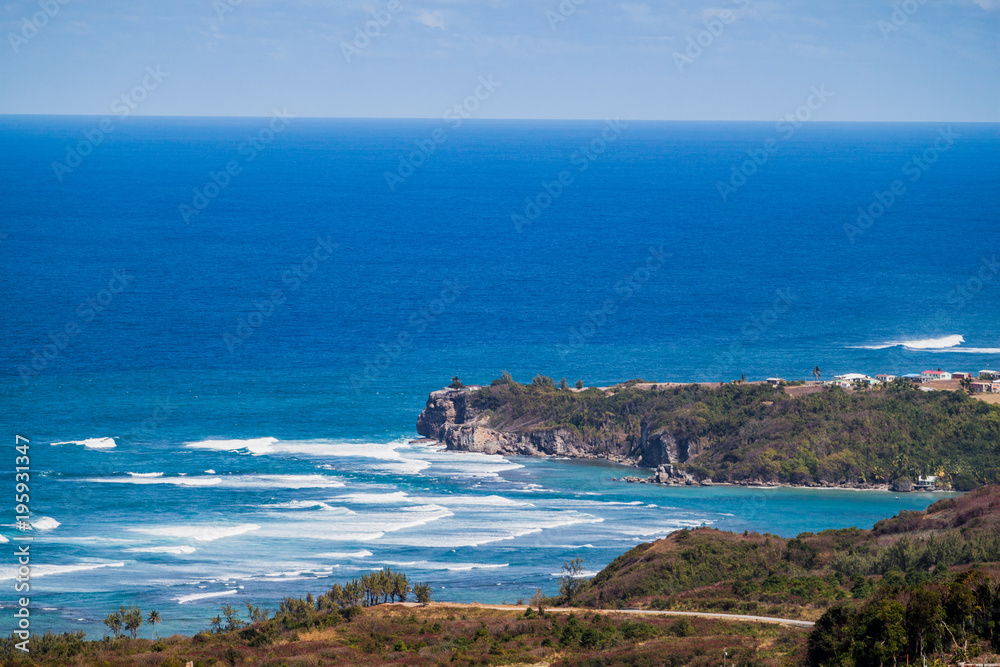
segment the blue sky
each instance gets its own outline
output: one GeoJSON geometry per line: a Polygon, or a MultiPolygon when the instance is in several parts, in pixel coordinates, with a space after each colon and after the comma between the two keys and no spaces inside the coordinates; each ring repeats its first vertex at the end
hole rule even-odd
{"type": "Polygon", "coordinates": [[[627,1],[575,0],[38,0],[0,4],[0,113],[108,114],[116,100],[145,84],[131,99],[134,114],[267,116],[277,106],[299,116],[366,117],[438,117],[476,91],[479,77],[491,77],[500,85],[477,105],[475,116],[483,118],[609,118],[685,120],[773,120],[806,105],[813,87],[824,87],[832,96],[809,114],[813,120],[858,121],[1000,121],[1000,0],[708,0],[627,1]],[[147,67],[165,73],[158,81],[147,77],[147,67]],[[374,37],[354,39],[367,26],[374,37]]]}

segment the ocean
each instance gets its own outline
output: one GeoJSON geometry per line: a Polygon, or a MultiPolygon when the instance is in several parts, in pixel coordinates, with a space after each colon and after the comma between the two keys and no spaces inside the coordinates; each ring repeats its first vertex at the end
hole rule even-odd
{"type": "MultiPolygon", "coordinates": [[[[4,479],[14,493],[15,433],[30,438],[33,629],[102,631],[101,618],[124,602],[161,610],[164,633],[203,630],[222,603],[252,602],[274,609],[283,596],[323,592],[333,583],[388,564],[432,584],[438,600],[510,602],[556,591],[561,563],[579,555],[594,573],[628,548],[689,525],[785,534],[848,526],[867,527],[899,510],[924,508],[934,494],[738,488],[662,488],[611,481],[630,470],[607,464],[452,453],[411,441],[426,395],[458,375],[465,383],[487,383],[506,369],[523,382],[537,373],[598,385],[626,380],[689,381],[808,377],[817,365],[825,377],[850,372],[976,371],[1000,366],[1000,223],[1000,127],[994,124],[679,123],[304,119],[282,112],[271,118],[129,118],[0,116],[0,145],[8,165],[0,182],[0,253],[5,317],[0,355],[0,397],[8,456],[4,479]]],[[[11,541],[0,564],[8,589],[0,605],[13,607],[16,564],[11,541]]],[[[5,541],[17,534],[12,514],[0,527],[5,541]]],[[[0,614],[0,633],[14,628],[9,615],[0,614]]]]}

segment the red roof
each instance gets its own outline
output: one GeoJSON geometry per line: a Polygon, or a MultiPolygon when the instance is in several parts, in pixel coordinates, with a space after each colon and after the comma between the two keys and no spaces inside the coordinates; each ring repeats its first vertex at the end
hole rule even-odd
{"type": "Polygon", "coordinates": [[[933,371],[927,370],[929,371],[923,371],[922,374],[928,375],[940,375],[944,373],[943,371],[933,371]]]}

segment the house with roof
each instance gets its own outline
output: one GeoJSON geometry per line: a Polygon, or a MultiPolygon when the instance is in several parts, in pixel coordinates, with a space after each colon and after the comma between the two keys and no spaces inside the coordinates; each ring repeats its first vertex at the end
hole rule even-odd
{"type": "Polygon", "coordinates": [[[970,390],[975,393],[1000,393],[1000,381],[992,381],[981,380],[977,381],[972,381],[970,385],[970,390]]]}
{"type": "Polygon", "coordinates": [[[973,379],[972,374],[967,372],[952,372],[952,379],[958,380],[973,379]]]}
{"type": "Polygon", "coordinates": [[[988,370],[981,370],[978,375],[981,380],[1000,380],[1000,370],[988,370]]]}
{"type": "Polygon", "coordinates": [[[951,373],[939,370],[926,370],[921,373],[922,378],[926,380],[952,380],[952,375],[951,373]]]}
{"type": "Polygon", "coordinates": [[[896,379],[895,375],[881,373],[876,375],[876,380],[885,384],[890,383],[896,379]]]}
{"type": "Polygon", "coordinates": [[[900,376],[903,379],[913,382],[919,383],[925,380],[924,376],[921,374],[916,374],[910,373],[912,374],[907,374],[900,376]]]}

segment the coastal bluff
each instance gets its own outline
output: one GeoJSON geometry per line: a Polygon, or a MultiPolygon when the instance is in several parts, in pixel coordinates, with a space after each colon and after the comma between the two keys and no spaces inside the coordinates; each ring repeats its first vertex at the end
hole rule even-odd
{"type": "Polygon", "coordinates": [[[419,435],[442,443],[448,450],[507,455],[546,456],[601,460],[648,469],[654,474],[647,479],[624,479],[662,484],[723,483],[753,486],[786,485],[865,489],[920,490],[970,490],[984,484],[1000,482],[1000,407],[977,401],[963,391],[920,391],[907,381],[853,390],[815,384],[777,386],[767,383],[651,383],[636,379],[606,387],[571,387],[540,375],[524,385],[506,375],[487,386],[455,386],[431,392],[416,424],[419,435]]]}
{"type": "Polygon", "coordinates": [[[472,400],[479,388],[433,390],[417,420],[417,431],[421,436],[439,441],[449,450],[508,455],[543,456],[560,456],[585,459],[602,459],[622,464],[653,468],[686,462],[697,457],[701,450],[701,443],[677,437],[666,431],[640,427],[637,438],[623,430],[611,428],[591,435],[585,435],[573,429],[559,426],[547,427],[544,419],[528,419],[511,421],[497,418],[496,413],[478,405],[472,400]]]}

